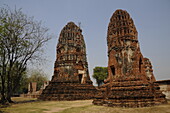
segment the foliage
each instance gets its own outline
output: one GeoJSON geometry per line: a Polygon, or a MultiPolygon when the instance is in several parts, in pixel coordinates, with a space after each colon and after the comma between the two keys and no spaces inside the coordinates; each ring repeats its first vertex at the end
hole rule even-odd
{"type": "Polygon", "coordinates": [[[22,74],[21,80],[19,82],[18,87],[14,92],[14,94],[21,94],[29,92],[28,91],[28,79],[26,71],[23,76],[22,74]]]}
{"type": "Polygon", "coordinates": [[[45,81],[48,81],[48,79],[46,75],[43,71],[39,70],[32,70],[30,78],[29,76],[27,80],[28,83],[32,82],[36,82],[37,84],[37,90],[40,90],[41,86],[43,85],[45,81]]]}
{"type": "Polygon", "coordinates": [[[0,8],[0,72],[1,98],[1,102],[3,103],[7,100],[8,102],[12,102],[11,97],[11,96],[20,83],[20,82],[24,75],[23,73],[24,73],[26,69],[29,62],[33,62],[41,59],[42,58],[43,48],[47,41],[50,40],[50,36],[47,33],[48,29],[42,26],[41,22],[39,22],[35,21],[33,17],[28,17],[19,9],[12,10],[8,7],[4,8],[0,8]]]}
{"type": "Polygon", "coordinates": [[[107,67],[95,67],[93,70],[93,78],[95,78],[98,85],[99,86],[102,84],[107,77],[108,75],[108,71],[107,67]]]}
{"type": "Polygon", "coordinates": [[[47,75],[41,70],[36,69],[38,70],[33,69],[25,72],[24,73],[19,83],[17,90],[14,91],[14,94],[23,94],[28,93],[28,84],[31,82],[36,82],[37,84],[37,90],[40,90],[41,87],[44,83],[44,81],[48,81],[47,75]]]}
{"type": "Polygon", "coordinates": [[[25,68],[21,73],[18,73],[18,69],[19,65],[18,67],[19,63],[17,61],[13,66],[12,72],[11,75],[11,83],[13,87],[12,90],[14,91],[11,91],[15,94],[19,94],[23,92],[26,92],[27,89],[26,88],[25,89],[27,76],[26,73],[27,75],[26,70],[25,68]]]}

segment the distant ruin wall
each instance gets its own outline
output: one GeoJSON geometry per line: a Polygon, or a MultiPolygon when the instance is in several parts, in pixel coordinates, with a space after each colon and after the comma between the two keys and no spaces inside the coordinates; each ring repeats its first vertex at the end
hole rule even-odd
{"type": "Polygon", "coordinates": [[[37,91],[37,82],[30,82],[28,85],[28,93],[26,94],[20,94],[20,97],[33,98],[38,98],[41,94],[43,90],[44,88],[45,90],[45,88],[49,83],[49,81],[45,81],[43,85],[42,85],[40,90],[37,91]]]}
{"type": "Polygon", "coordinates": [[[162,93],[166,95],[166,99],[170,100],[170,80],[160,80],[155,82],[158,83],[160,87],[160,89],[162,92],[162,93]]]}

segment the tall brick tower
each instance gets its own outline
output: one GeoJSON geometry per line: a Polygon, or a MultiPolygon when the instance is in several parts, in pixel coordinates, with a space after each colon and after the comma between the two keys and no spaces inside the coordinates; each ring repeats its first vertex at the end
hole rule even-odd
{"type": "Polygon", "coordinates": [[[154,77],[151,63],[148,58],[144,58],[140,50],[140,48],[138,40],[138,33],[135,26],[133,21],[129,14],[128,15],[127,11],[121,10],[116,10],[113,14],[110,20],[110,22],[108,28],[107,36],[108,56],[108,76],[104,84],[99,92],[96,96],[96,98],[93,102],[94,104],[99,105],[115,106],[126,107],[142,107],[149,106],[157,104],[166,103],[165,95],[163,95],[159,89],[159,86],[155,83],[155,77],[154,77]]]}
{"type": "Polygon", "coordinates": [[[89,76],[87,59],[86,56],[86,48],[84,40],[82,33],[82,30],[76,25],[72,22],[69,22],[62,30],[59,37],[57,47],[57,54],[54,69],[54,74],[51,81],[47,87],[45,88],[40,97],[40,99],[45,100],[71,100],[88,99],[92,99],[96,90],[94,86],[93,86],[89,76]]]}

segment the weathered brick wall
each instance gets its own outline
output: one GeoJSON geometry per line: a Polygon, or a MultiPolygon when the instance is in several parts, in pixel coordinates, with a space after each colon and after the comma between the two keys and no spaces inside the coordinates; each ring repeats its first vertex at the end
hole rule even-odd
{"type": "Polygon", "coordinates": [[[144,58],[140,50],[140,48],[138,38],[138,33],[135,26],[133,21],[127,11],[123,10],[116,10],[113,14],[110,20],[110,22],[108,26],[107,38],[108,54],[108,76],[103,86],[101,86],[101,90],[97,93],[96,98],[93,102],[96,105],[112,106],[112,107],[116,106],[125,107],[142,107],[149,106],[157,104],[166,103],[165,95],[159,90],[159,86],[155,83],[155,78],[153,74],[152,66],[150,61],[148,58],[144,58]]]}
{"type": "Polygon", "coordinates": [[[47,87],[43,91],[39,99],[46,100],[73,100],[90,99],[94,98],[94,95],[96,91],[95,87],[92,84],[92,80],[91,82],[88,69],[88,65],[86,55],[86,48],[84,39],[81,28],[76,25],[72,22],[69,22],[61,31],[58,41],[57,48],[57,54],[55,63],[54,68],[54,74],[51,81],[47,87]]]}
{"type": "Polygon", "coordinates": [[[170,80],[159,80],[161,81],[156,81],[156,83],[158,83],[160,87],[160,89],[162,92],[162,93],[166,95],[166,99],[170,100],[170,80]]]}

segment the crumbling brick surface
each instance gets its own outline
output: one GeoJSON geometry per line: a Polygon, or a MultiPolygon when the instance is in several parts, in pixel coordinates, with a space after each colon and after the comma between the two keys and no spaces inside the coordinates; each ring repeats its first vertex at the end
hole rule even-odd
{"type": "Polygon", "coordinates": [[[133,21],[127,11],[121,10],[116,10],[113,14],[110,20],[110,22],[108,28],[107,36],[108,56],[108,76],[106,80],[105,79],[105,84],[101,87],[96,96],[96,99],[92,102],[96,105],[112,106],[112,107],[116,106],[123,107],[142,107],[149,106],[157,104],[166,103],[165,95],[161,93],[159,86],[155,83],[155,78],[153,74],[152,66],[150,61],[148,58],[144,58],[140,50],[140,48],[138,40],[138,33],[135,26],[133,21]]]}
{"type": "Polygon", "coordinates": [[[44,89],[39,99],[44,100],[77,100],[90,99],[94,98],[94,95],[96,91],[95,87],[93,86],[89,76],[87,59],[86,56],[86,48],[84,39],[82,34],[82,30],[76,25],[72,22],[69,22],[62,30],[59,37],[57,47],[57,54],[54,69],[54,74],[51,81],[48,86],[44,89]]]}

